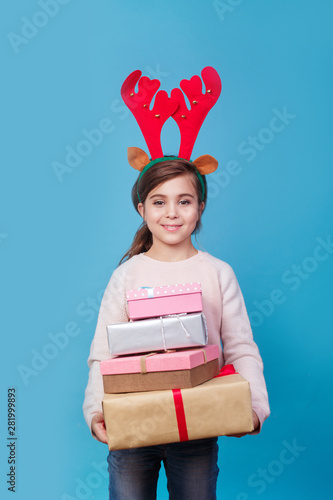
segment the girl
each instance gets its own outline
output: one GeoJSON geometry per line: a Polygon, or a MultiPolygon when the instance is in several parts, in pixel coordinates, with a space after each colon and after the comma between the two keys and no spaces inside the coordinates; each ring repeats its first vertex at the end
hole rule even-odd
{"type": "MultiPolygon", "coordinates": [[[[98,363],[109,357],[106,332],[106,324],[128,321],[125,294],[126,290],[147,286],[151,287],[198,281],[202,287],[203,311],[206,317],[210,344],[220,345],[220,366],[231,363],[240,374],[250,382],[253,408],[254,434],[259,432],[264,421],[270,414],[261,358],[253,337],[243,298],[236,277],[229,265],[205,252],[199,251],[193,246],[191,235],[199,229],[207,198],[207,187],[205,176],[200,175],[192,162],[181,159],[161,159],[140,175],[132,190],[132,199],[135,207],[144,221],[134,238],[133,244],[112,276],[102,301],[97,326],[88,361],[90,370],[84,405],[84,415],[93,435],[99,441],[107,443],[106,432],[102,413],[103,385],[98,363]]],[[[156,489],[160,463],[164,463],[168,484],[169,498],[173,500],[216,500],[217,462],[217,438],[212,438],[129,450],[111,451],[108,457],[110,480],[110,500],[152,500],[156,498],[156,489]]]]}

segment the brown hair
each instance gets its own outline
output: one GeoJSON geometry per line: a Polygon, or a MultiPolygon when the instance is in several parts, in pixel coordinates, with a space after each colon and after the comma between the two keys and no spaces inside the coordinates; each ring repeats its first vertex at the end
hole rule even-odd
{"type": "MultiPolygon", "coordinates": [[[[206,204],[207,196],[207,184],[204,174],[202,177],[205,188],[204,196],[202,200],[202,187],[193,164],[186,160],[176,160],[168,160],[156,164],[149,168],[141,178],[138,186],[139,175],[132,189],[132,201],[135,208],[138,211],[137,207],[139,203],[138,192],[139,192],[141,202],[144,203],[149,193],[159,185],[180,175],[187,175],[193,183],[198,197],[198,204],[202,201],[206,204]]],[[[152,234],[144,221],[138,229],[134,237],[131,247],[122,258],[119,264],[134,256],[147,251],[151,248],[153,241],[152,234]]],[[[198,233],[201,226],[201,216],[200,215],[193,233],[198,233]]]]}

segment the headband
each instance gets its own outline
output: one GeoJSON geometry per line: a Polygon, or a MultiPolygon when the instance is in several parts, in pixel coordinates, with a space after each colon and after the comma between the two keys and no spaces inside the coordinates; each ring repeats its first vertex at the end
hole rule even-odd
{"type": "MultiPolygon", "coordinates": [[[[218,100],[222,86],[220,78],[216,70],[211,67],[205,67],[201,73],[202,78],[196,75],[189,80],[183,80],[179,83],[182,90],[176,88],[171,91],[171,97],[163,90],[156,91],[160,88],[160,81],[156,79],[152,80],[142,74],[140,70],[133,71],[125,80],[121,89],[121,93],[123,100],[134,116],[146,141],[151,157],[141,149],[134,147],[128,148],[128,160],[131,166],[141,172],[138,180],[137,185],[144,174],[154,164],[168,160],[184,159],[190,161],[191,154],[198,134],[205,117],[218,100]],[[161,145],[161,131],[164,123],[171,117],[175,120],[180,130],[181,139],[178,157],[164,157],[161,145]],[[186,95],[191,105],[189,110],[186,104],[184,94],[186,95]],[[150,110],[150,105],[155,95],[154,106],[150,110]],[[205,85],[205,92],[202,91],[202,80],[205,85]],[[138,84],[138,92],[134,91],[138,84]]],[[[204,198],[205,190],[202,175],[206,175],[215,171],[218,165],[217,160],[209,155],[202,155],[192,162],[194,166],[202,188],[202,199],[204,198]]],[[[141,200],[137,191],[139,202],[141,200]]]]}

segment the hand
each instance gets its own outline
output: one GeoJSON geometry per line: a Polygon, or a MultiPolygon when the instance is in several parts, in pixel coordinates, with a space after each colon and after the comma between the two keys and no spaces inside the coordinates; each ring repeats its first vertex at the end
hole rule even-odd
{"type": "Polygon", "coordinates": [[[106,429],[104,420],[103,413],[98,413],[94,415],[94,416],[91,423],[91,428],[93,433],[98,441],[99,441],[106,444],[108,443],[106,429]]]}
{"type": "MultiPolygon", "coordinates": [[[[260,424],[259,419],[255,411],[253,409],[252,411],[253,421],[254,431],[251,432],[253,432],[258,429],[260,424]]],[[[238,437],[236,438],[242,437],[251,433],[241,433],[239,434],[229,435],[229,437],[238,437]]]]}

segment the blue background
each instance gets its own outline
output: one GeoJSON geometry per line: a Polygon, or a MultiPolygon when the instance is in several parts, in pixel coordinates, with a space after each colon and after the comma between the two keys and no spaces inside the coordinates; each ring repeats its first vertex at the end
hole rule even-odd
{"type": "MultiPolygon", "coordinates": [[[[198,243],[201,248],[230,263],[238,276],[264,363],[272,414],[258,437],[220,438],[218,497],[233,500],[330,498],[332,452],[331,389],[332,231],[332,22],[333,8],[330,1],[286,0],[229,0],[218,2],[201,0],[83,1],[42,2],[21,0],[2,5],[1,26],[2,84],[2,166],[0,228],[1,281],[1,332],[2,344],[0,478],[1,498],[12,498],[3,477],[9,471],[6,414],[7,389],[15,386],[17,399],[17,491],[15,499],[107,499],[106,447],[91,438],[81,410],[88,372],[86,361],[94,332],[101,295],[119,259],[128,248],[140,220],[130,203],[130,190],[136,176],[125,160],[127,146],[146,147],[136,122],[120,101],[120,86],[128,74],[138,68],[152,78],[157,76],[167,92],[208,65],[216,67],[224,84],[220,100],[208,116],[196,142],[193,157],[208,153],[219,159],[220,169],[209,178],[210,194],[198,243]],[[95,129],[106,118],[109,128],[99,145],[91,146],[71,170],[57,177],[53,162],[66,163],[67,147],[75,149],[85,137],[82,131],[95,129]],[[51,337],[66,330],[74,333],[61,348],[56,347],[51,337]],[[24,368],[33,370],[33,357],[47,353],[35,370],[22,375],[24,368]],[[279,113],[285,118],[271,121],[279,113]]],[[[177,155],[179,139],[175,122],[163,129],[164,152],[177,155]]],[[[168,498],[163,473],[158,487],[158,500],[168,498]]]]}

